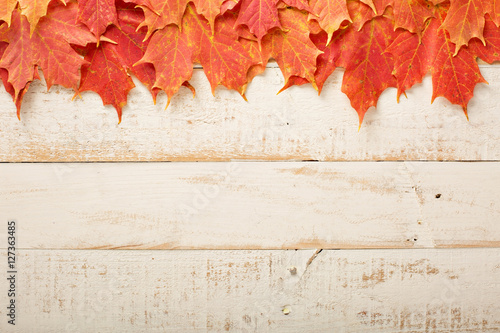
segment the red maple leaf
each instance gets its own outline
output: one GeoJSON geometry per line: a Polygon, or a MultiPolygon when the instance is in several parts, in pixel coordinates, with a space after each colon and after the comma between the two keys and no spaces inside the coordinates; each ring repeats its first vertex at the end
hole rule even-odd
{"type": "Polygon", "coordinates": [[[120,124],[122,117],[122,108],[126,105],[128,93],[135,85],[123,65],[123,60],[117,50],[117,46],[107,42],[103,42],[98,47],[94,44],[89,45],[86,50],[85,60],[89,63],[83,66],[81,72],[81,84],[78,92],[89,91],[97,92],[101,97],[104,105],[110,105],[114,106],[117,112],[120,124]]]}
{"type": "Polygon", "coordinates": [[[402,32],[387,50],[395,56],[395,69],[394,73],[397,78],[398,86],[398,95],[410,88],[416,83],[420,82],[428,71],[432,72],[433,90],[432,102],[437,96],[443,96],[454,104],[461,105],[467,117],[467,104],[472,97],[474,88],[477,83],[486,82],[480,73],[474,54],[465,48],[460,49],[458,54],[454,57],[455,47],[448,33],[442,26],[446,16],[446,6],[440,5],[435,8],[435,18],[430,20],[423,32],[421,42],[417,36],[408,32],[402,32]]]}
{"type": "Polygon", "coordinates": [[[278,0],[241,0],[241,6],[238,17],[237,24],[243,24],[247,26],[251,33],[255,34],[260,44],[262,39],[268,32],[274,28],[281,28],[280,20],[278,16],[278,11],[277,6],[278,0]]]}
{"type": "Polygon", "coordinates": [[[105,32],[107,27],[112,24],[117,25],[117,15],[115,5],[115,0],[79,0],[78,20],[86,25],[99,41],[100,36],[105,32]]]}
{"type": "Polygon", "coordinates": [[[151,64],[147,64],[135,65],[144,55],[149,44],[149,40],[144,40],[148,29],[144,28],[138,28],[145,18],[142,10],[131,5],[127,5],[117,1],[118,22],[117,25],[111,25],[105,33],[105,37],[117,43],[115,49],[120,56],[123,65],[128,71],[136,76],[150,91],[155,102],[159,89],[153,87],[156,79],[155,67],[151,64]]]}
{"type": "Polygon", "coordinates": [[[464,45],[468,45],[469,40],[476,37],[484,43],[483,32],[485,21],[485,14],[490,11],[491,0],[453,0],[447,14],[442,26],[449,32],[451,41],[456,45],[454,55],[457,55],[460,48],[464,45]]]}
{"type": "Polygon", "coordinates": [[[151,63],[156,70],[156,75],[154,87],[164,90],[168,97],[167,108],[172,98],[186,81],[190,80],[193,72],[192,48],[188,44],[188,38],[186,34],[181,33],[180,29],[174,25],[170,25],[158,31],[152,36],[150,44],[143,58],[136,65],[151,63]]]}
{"type": "Polygon", "coordinates": [[[36,76],[36,68],[41,67],[49,90],[53,83],[77,90],[80,79],[80,68],[85,62],[69,44],[84,46],[91,42],[96,42],[95,37],[85,28],[77,24],[75,20],[77,9],[75,3],[71,3],[66,6],[54,3],[49,8],[46,16],[42,18],[30,38],[30,25],[26,17],[22,15],[18,9],[13,11],[11,27],[6,32],[6,41],[10,43],[0,61],[0,67],[8,70],[8,81],[14,89],[14,100],[18,103],[22,102],[19,98],[29,82],[33,81],[36,76]]]}
{"type": "Polygon", "coordinates": [[[199,62],[203,67],[206,75],[211,85],[213,94],[217,85],[223,85],[229,89],[237,90],[244,97],[247,81],[247,73],[250,68],[258,62],[250,56],[249,50],[238,39],[238,32],[234,29],[235,15],[233,12],[227,12],[215,21],[215,30],[213,36],[207,20],[202,16],[196,13],[192,6],[188,6],[183,22],[183,33],[186,33],[189,47],[191,47],[194,62],[199,62]]]}
{"type": "Polygon", "coordinates": [[[16,0],[3,0],[1,1],[0,2],[0,21],[2,21],[6,22],[8,26],[10,26],[12,13],[16,6],[18,1],[16,0]]]}
{"type": "Polygon", "coordinates": [[[322,53],[309,38],[309,26],[307,20],[308,14],[292,8],[288,8],[279,11],[279,17],[283,25],[283,30],[277,29],[265,37],[262,43],[263,47],[276,61],[279,65],[285,79],[285,87],[289,86],[289,80],[294,77],[300,77],[309,81],[317,90],[314,74],[316,70],[316,59],[322,53]]]}
{"type": "Polygon", "coordinates": [[[393,21],[383,16],[379,16],[366,23],[360,31],[356,31],[351,25],[339,41],[341,47],[340,54],[337,60],[337,65],[345,68],[342,86],[342,90],[349,98],[353,107],[358,113],[360,126],[362,122],[365,114],[369,108],[376,105],[379,97],[383,91],[389,87],[396,87],[396,80],[392,73],[394,66],[394,58],[389,54],[385,53],[386,48],[391,44],[397,34],[394,30],[393,21]]]}
{"type": "Polygon", "coordinates": [[[174,24],[180,26],[182,18],[189,0],[148,0],[150,5],[146,5],[143,1],[139,6],[143,9],[145,15],[145,19],[139,27],[146,26],[148,27],[148,31],[146,35],[146,39],[150,37],[153,32],[159,29],[162,29],[170,24],[174,24]]]}
{"type": "Polygon", "coordinates": [[[351,21],[347,7],[347,4],[345,0],[310,0],[311,14],[308,19],[314,19],[318,20],[319,24],[323,30],[327,33],[328,37],[327,44],[329,43],[332,37],[333,33],[339,29],[342,24],[346,21],[351,21]]]}

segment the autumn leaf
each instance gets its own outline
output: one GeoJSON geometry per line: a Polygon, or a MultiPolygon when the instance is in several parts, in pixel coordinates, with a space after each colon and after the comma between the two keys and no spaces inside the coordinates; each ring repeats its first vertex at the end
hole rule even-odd
{"type": "Polygon", "coordinates": [[[143,58],[138,61],[137,65],[151,63],[156,70],[156,77],[154,87],[164,90],[168,97],[167,108],[172,98],[177,92],[184,82],[190,80],[193,72],[192,49],[188,44],[188,39],[186,35],[182,33],[178,27],[174,25],[170,25],[158,31],[153,35],[149,46],[143,58]]]}
{"type": "Polygon", "coordinates": [[[78,0],[79,5],[78,16],[78,20],[86,25],[99,41],[100,36],[105,32],[107,27],[112,24],[117,24],[117,15],[115,5],[115,0],[78,0]]]}
{"type": "Polygon", "coordinates": [[[498,28],[500,25],[500,0],[491,0],[490,7],[488,11],[489,16],[490,14],[491,19],[495,24],[498,28]]]}
{"type": "MultiPolygon", "coordinates": [[[[316,64],[316,70],[314,74],[315,81],[319,94],[321,93],[324,84],[329,77],[335,70],[338,66],[336,64],[341,52],[341,44],[343,36],[349,29],[342,29],[335,32],[329,44],[327,44],[328,40],[328,36],[325,31],[321,31],[316,34],[313,34],[309,37],[314,44],[322,53],[317,57],[316,64]]],[[[297,76],[291,76],[290,78],[280,92],[294,85],[302,85],[310,83],[307,79],[297,76]]]]}
{"type": "Polygon", "coordinates": [[[440,24],[438,20],[433,19],[427,22],[426,26],[422,33],[421,39],[416,35],[407,31],[402,31],[396,38],[392,44],[388,47],[386,51],[394,56],[395,62],[394,74],[397,79],[398,94],[397,92],[398,101],[401,94],[412,87],[414,84],[422,82],[425,75],[430,71],[436,52],[436,47],[437,31],[440,24]]]}
{"type": "Polygon", "coordinates": [[[106,42],[102,42],[98,48],[95,44],[89,44],[85,58],[89,64],[82,66],[81,75],[81,84],[78,92],[89,91],[93,91],[97,93],[101,96],[104,105],[110,105],[114,106],[117,112],[120,124],[122,117],[122,110],[127,102],[127,96],[129,92],[135,85],[122,64],[123,61],[116,49],[116,45],[106,42]]]}
{"type": "Polygon", "coordinates": [[[339,29],[341,25],[344,21],[351,21],[347,7],[346,0],[310,0],[311,14],[308,19],[317,19],[322,29],[327,33],[328,37],[327,44],[329,43],[332,37],[333,33],[339,29]]]}
{"type": "Polygon", "coordinates": [[[362,122],[365,114],[370,107],[375,107],[379,97],[383,91],[389,87],[396,87],[396,80],[392,73],[394,66],[394,58],[389,54],[385,53],[386,48],[391,44],[397,34],[394,30],[393,23],[390,19],[380,16],[366,23],[360,31],[358,31],[352,27],[348,28],[344,35],[340,41],[342,50],[337,61],[337,65],[345,68],[342,86],[342,90],[349,98],[353,107],[358,113],[360,126],[362,122]]]}
{"type": "MultiPolygon", "coordinates": [[[[51,0],[18,0],[21,9],[21,13],[26,16],[30,25],[30,30],[31,34],[32,34],[40,19],[46,15],[48,6],[51,0]]],[[[67,2],[64,0],[57,0],[64,4],[67,2]]]]}
{"type": "Polygon", "coordinates": [[[140,24],[139,28],[145,26],[149,28],[145,37],[146,39],[150,37],[154,31],[161,29],[170,24],[174,24],[180,27],[182,20],[182,18],[189,0],[149,0],[151,6],[139,5],[139,7],[143,9],[145,16],[145,20],[140,24]]]}
{"type": "Polygon", "coordinates": [[[80,68],[86,62],[71,48],[70,44],[85,46],[88,43],[96,41],[94,36],[87,29],[80,26],[74,20],[77,10],[75,2],[64,6],[56,3],[49,7],[47,15],[40,20],[32,36],[30,38],[30,25],[26,17],[22,15],[18,9],[13,12],[11,28],[7,31],[7,40],[9,44],[0,61],[0,67],[8,70],[8,81],[14,89],[14,100],[20,104],[23,92],[29,82],[33,81],[36,74],[35,67],[40,67],[44,74],[48,89],[54,84],[77,90],[80,79],[80,68]]]}
{"type": "Polygon", "coordinates": [[[310,7],[308,1],[309,0],[282,0],[286,5],[297,8],[297,9],[305,11],[310,11],[310,7]]]}
{"type": "Polygon", "coordinates": [[[421,82],[426,73],[430,70],[432,74],[433,92],[432,101],[439,96],[443,96],[453,103],[461,106],[467,116],[467,104],[472,97],[474,88],[477,83],[486,82],[480,73],[474,54],[465,48],[460,49],[458,54],[454,56],[455,45],[453,44],[449,35],[442,25],[446,15],[446,7],[440,5],[436,10],[436,18],[431,19],[423,32],[421,43],[417,36],[408,32],[401,33],[387,50],[395,56],[395,69],[394,73],[397,78],[398,86],[398,95],[410,88],[416,83],[421,82]]]}
{"type": "Polygon", "coordinates": [[[278,0],[241,0],[241,6],[236,24],[245,24],[249,29],[257,38],[260,44],[262,39],[268,32],[274,28],[281,28],[280,20],[278,16],[278,11],[277,6],[278,0]]]}
{"type": "Polygon", "coordinates": [[[221,5],[227,0],[193,0],[194,6],[195,4],[196,11],[207,19],[210,25],[213,33],[215,28],[215,18],[221,14],[221,5]]]}
{"type": "Polygon", "coordinates": [[[477,39],[472,39],[469,44],[468,48],[472,54],[476,55],[484,61],[491,64],[495,61],[500,61],[500,30],[492,20],[489,18],[485,20],[484,37],[486,44],[487,45],[483,45],[483,43],[477,39]]]}
{"type": "MultiPolygon", "coordinates": [[[[433,91],[432,102],[437,96],[442,96],[446,98],[454,104],[461,105],[468,119],[467,106],[468,102],[473,96],[474,87],[478,83],[487,83],[480,73],[475,56],[466,49],[460,49],[456,56],[453,52],[453,41],[445,29],[438,29],[438,43],[440,47],[436,55],[431,71],[432,71],[433,91]]],[[[438,19],[442,20],[446,15],[446,11],[442,8],[439,13],[438,19]]],[[[445,26],[442,23],[441,27],[445,26]]]]}
{"type": "Polygon", "coordinates": [[[308,14],[295,9],[290,8],[279,11],[279,18],[283,25],[283,30],[277,29],[265,37],[262,43],[264,48],[267,48],[272,57],[276,60],[282,72],[285,79],[285,87],[292,76],[302,77],[311,83],[316,90],[317,88],[314,75],[316,68],[316,59],[322,53],[309,38],[309,32],[307,20],[308,14]]]}
{"type": "MultiPolygon", "coordinates": [[[[2,82],[7,93],[11,95],[16,106],[18,119],[20,119],[20,111],[22,98],[28,89],[29,83],[23,88],[16,98],[16,92],[12,84],[8,80],[8,72],[5,68],[0,68],[0,78],[2,82]]],[[[0,58],[2,57],[8,47],[8,43],[0,42],[0,58]]]]}
{"type": "Polygon", "coordinates": [[[484,43],[483,32],[485,21],[485,13],[488,12],[491,4],[489,0],[453,0],[447,14],[442,26],[445,29],[449,32],[451,42],[455,44],[455,48],[454,55],[457,55],[458,52],[463,45],[468,45],[469,40],[476,37],[484,43]]]}
{"type": "Polygon", "coordinates": [[[107,30],[104,36],[117,43],[115,49],[119,55],[123,65],[129,72],[133,74],[148,88],[152,95],[155,102],[159,89],[153,87],[156,80],[156,74],[154,66],[150,64],[135,65],[144,55],[150,42],[149,40],[144,40],[148,29],[144,28],[138,29],[139,25],[144,19],[144,15],[142,10],[133,6],[117,2],[118,25],[111,25],[107,30]]]}
{"type": "Polygon", "coordinates": [[[424,27],[424,23],[431,17],[433,16],[432,11],[432,7],[427,0],[393,0],[392,5],[394,13],[395,24],[395,28],[402,28],[414,33],[420,34],[424,27]]]}
{"type": "Polygon", "coordinates": [[[380,15],[376,14],[375,4],[371,3],[373,7],[361,1],[357,0],[348,0],[347,3],[348,13],[352,20],[351,28],[357,30],[361,30],[364,25],[375,17],[380,15]]]}
{"type": "Polygon", "coordinates": [[[186,14],[183,21],[183,33],[186,33],[189,47],[191,48],[193,55],[193,61],[201,64],[210,83],[213,94],[217,85],[223,85],[229,89],[233,89],[237,91],[244,97],[244,93],[247,85],[247,73],[250,68],[258,62],[251,58],[249,52],[242,43],[238,42],[238,33],[233,29],[234,23],[234,18],[233,13],[228,12],[223,16],[217,19],[215,23],[215,31],[213,36],[208,22],[204,17],[196,13],[192,6],[188,6],[186,14]]]}
{"type": "Polygon", "coordinates": [[[8,26],[10,26],[11,22],[12,13],[16,6],[18,2],[17,0],[1,0],[0,3],[0,21],[2,21],[6,22],[8,26]]]}
{"type": "Polygon", "coordinates": [[[30,35],[30,25],[26,17],[21,15],[19,10],[13,11],[11,26],[7,33],[7,40],[9,43],[0,61],[0,68],[6,69],[9,74],[8,77],[8,81],[12,86],[14,90],[14,100],[17,100],[20,92],[24,89],[28,82],[33,81],[35,63],[33,46],[32,45],[30,35]]]}

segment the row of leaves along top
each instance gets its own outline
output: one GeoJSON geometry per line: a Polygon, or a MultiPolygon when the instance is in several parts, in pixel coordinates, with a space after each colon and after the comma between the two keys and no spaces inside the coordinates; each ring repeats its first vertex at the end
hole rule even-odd
{"type": "Polygon", "coordinates": [[[32,81],[39,78],[38,70],[42,70],[49,90],[54,83],[75,90],[75,95],[90,90],[98,93],[105,104],[116,108],[120,121],[128,92],[135,86],[129,75],[133,74],[148,87],[154,99],[161,90],[167,93],[169,101],[182,86],[195,90],[189,83],[193,72],[193,63],[201,64],[213,90],[220,85],[237,91],[245,98],[246,87],[254,77],[264,71],[270,58],[275,58],[285,78],[284,90],[293,85],[311,84],[319,93],[328,77],[337,67],[345,68],[342,89],[359,115],[360,125],[367,110],[376,104],[381,93],[388,87],[396,87],[398,98],[430,72],[432,76],[433,98],[444,95],[450,102],[462,106],[465,114],[476,83],[485,82],[476,63],[477,56],[489,63],[500,59],[500,1],[482,0],[192,0],[0,0],[0,75],[6,89],[12,96],[19,114],[22,99],[32,81]]]}

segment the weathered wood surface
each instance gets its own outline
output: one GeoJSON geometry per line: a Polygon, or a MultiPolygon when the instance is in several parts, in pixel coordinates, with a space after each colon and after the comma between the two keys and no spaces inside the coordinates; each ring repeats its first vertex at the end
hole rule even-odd
{"type": "MultiPolygon", "coordinates": [[[[7,326],[4,306],[0,306],[0,331],[5,332],[212,332],[406,332],[500,332],[500,249],[448,249],[443,250],[373,250],[323,251],[317,255],[314,250],[290,251],[114,251],[110,250],[64,251],[28,250],[19,252],[18,297],[18,315],[16,331],[7,326]]],[[[7,281],[3,277],[0,281],[0,290],[7,290],[7,281]]],[[[5,252],[0,259],[5,262],[5,252]]]]}
{"type": "MultiPolygon", "coordinates": [[[[275,249],[290,248],[402,248],[479,247],[500,247],[500,162],[222,162],[216,163],[46,163],[25,164],[0,163],[0,221],[17,220],[19,227],[19,247],[24,248],[49,249],[93,249],[97,248],[148,249],[275,249]]],[[[6,239],[6,228],[0,228],[0,239],[6,239]]]]}
{"type": "Polygon", "coordinates": [[[225,161],[238,159],[253,160],[318,160],[323,161],[346,160],[500,160],[500,144],[498,94],[500,90],[500,66],[481,65],[481,70],[489,85],[479,84],[475,91],[475,96],[469,105],[470,123],[460,108],[439,97],[431,106],[431,81],[428,76],[424,82],[407,92],[408,97],[396,104],[396,89],[390,89],[383,94],[376,111],[370,110],[359,133],[357,116],[340,87],[343,73],[340,69],[326,83],[321,97],[310,87],[295,87],[275,96],[284,83],[279,68],[268,68],[265,74],[256,78],[247,91],[248,104],[235,92],[219,88],[214,98],[202,70],[196,70],[192,82],[197,89],[196,99],[186,88],[175,98],[165,112],[166,96],[162,93],[155,107],[145,87],[140,85],[130,93],[122,124],[118,125],[116,113],[111,107],[103,107],[99,95],[88,92],[82,94],[83,98],[70,102],[74,92],[55,86],[48,94],[43,83],[34,83],[25,98],[20,123],[15,116],[15,108],[9,95],[2,89],[0,95],[0,161],[225,161]]]}

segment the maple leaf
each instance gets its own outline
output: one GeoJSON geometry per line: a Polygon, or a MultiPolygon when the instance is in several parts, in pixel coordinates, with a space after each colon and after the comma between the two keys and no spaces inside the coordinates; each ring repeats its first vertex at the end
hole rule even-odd
{"type": "Polygon", "coordinates": [[[94,36],[85,28],[76,24],[74,19],[77,9],[76,4],[72,3],[65,7],[56,3],[50,6],[47,15],[40,20],[32,36],[30,38],[30,25],[26,17],[22,15],[18,9],[13,12],[11,26],[7,33],[7,40],[9,44],[4,54],[0,60],[0,67],[8,70],[8,81],[14,89],[14,100],[20,102],[19,98],[29,82],[36,78],[36,67],[40,67],[44,74],[48,89],[54,84],[59,84],[68,88],[77,89],[80,78],[79,71],[85,61],[71,48],[70,44],[81,45],[96,41],[94,36]]]}
{"type": "MultiPolygon", "coordinates": [[[[2,81],[5,89],[7,93],[9,93],[12,97],[17,109],[17,115],[19,120],[20,118],[20,111],[22,98],[28,89],[29,85],[29,83],[23,88],[19,95],[19,96],[16,97],[16,93],[14,88],[10,82],[8,80],[8,72],[5,68],[0,68],[0,78],[2,81]]],[[[2,57],[6,50],[8,46],[8,43],[2,42],[0,42],[0,58],[2,57]]]]}
{"type": "Polygon", "coordinates": [[[163,28],[170,24],[174,24],[180,27],[182,20],[182,18],[189,0],[149,0],[150,5],[148,6],[141,4],[138,6],[143,9],[145,16],[145,20],[140,24],[139,28],[146,26],[148,27],[148,31],[145,37],[146,39],[150,37],[153,32],[163,28]]]}
{"type": "Polygon", "coordinates": [[[467,104],[472,97],[474,88],[477,83],[486,82],[481,75],[474,54],[464,47],[454,57],[454,46],[448,33],[442,26],[443,21],[446,15],[446,7],[440,5],[436,10],[436,17],[430,20],[423,32],[421,42],[417,36],[408,32],[402,32],[388,48],[386,52],[393,53],[395,60],[395,69],[394,73],[397,78],[398,86],[398,96],[403,92],[422,80],[426,73],[430,70],[432,74],[433,88],[432,102],[437,96],[443,96],[454,104],[461,105],[467,117],[467,104]]]}
{"type": "Polygon", "coordinates": [[[345,33],[340,41],[342,45],[342,50],[337,61],[337,65],[345,68],[342,86],[342,90],[349,98],[353,107],[358,113],[360,126],[362,122],[365,114],[369,108],[376,105],[379,97],[383,91],[389,87],[396,87],[396,80],[392,73],[394,66],[394,60],[392,56],[384,53],[386,49],[392,42],[397,34],[393,28],[393,22],[387,18],[379,16],[366,23],[359,32],[351,26],[345,33]]]}
{"type": "Polygon", "coordinates": [[[297,8],[297,9],[305,11],[310,11],[310,7],[308,1],[309,0],[282,0],[286,5],[297,8]]]}
{"type": "Polygon", "coordinates": [[[151,64],[134,65],[144,56],[150,41],[145,39],[147,28],[138,29],[139,25],[144,19],[143,11],[130,5],[126,5],[120,2],[117,2],[118,23],[109,27],[103,36],[117,43],[115,49],[121,59],[123,66],[140,80],[150,91],[155,102],[159,89],[153,87],[156,79],[155,67],[151,64]]]}
{"type": "Polygon", "coordinates": [[[334,32],[339,29],[339,28],[344,21],[351,21],[347,7],[347,4],[345,0],[310,0],[311,14],[308,19],[313,19],[316,17],[322,29],[327,32],[328,36],[327,45],[331,39],[334,32]]]}
{"type": "Polygon", "coordinates": [[[87,48],[87,53],[84,59],[88,61],[87,65],[82,66],[81,73],[81,84],[78,92],[89,91],[97,92],[101,96],[104,105],[110,105],[114,106],[117,112],[120,124],[122,117],[122,108],[126,105],[128,92],[135,86],[131,78],[128,74],[122,63],[123,61],[116,49],[116,45],[106,42],[102,42],[97,48],[96,44],[90,44],[87,48]]]}
{"type": "Polygon", "coordinates": [[[257,38],[260,44],[263,37],[273,28],[281,28],[280,19],[279,19],[277,6],[278,0],[241,0],[241,6],[236,24],[245,24],[249,29],[257,38]]]}
{"type": "Polygon", "coordinates": [[[347,6],[349,15],[352,21],[351,27],[356,30],[361,30],[365,23],[371,20],[375,17],[380,15],[376,15],[376,9],[374,4],[370,0],[372,7],[368,4],[365,3],[358,0],[347,0],[347,6]]]}
{"type": "Polygon", "coordinates": [[[7,40],[9,43],[0,61],[0,68],[4,68],[9,73],[8,77],[8,81],[12,86],[14,90],[14,100],[17,100],[20,92],[24,89],[28,82],[33,81],[35,62],[30,37],[30,26],[27,18],[21,15],[19,10],[14,10],[12,17],[11,28],[7,31],[7,40]]]}
{"type": "MultiPolygon", "coordinates": [[[[33,33],[40,19],[46,15],[48,6],[51,0],[18,0],[20,5],[22,14],[27,17],[28,21],[30,25],[30,33],[33,33]]],[[[66,0],[58,0],[64,4],[66,4],[66,0]]]]}
{"type": "Polygon", "coordinates": [[[203,67],[205,73],[211,85],[213,94],[217,85],[223,85],[229,89],[237,90],[245,99],[244,93],[247,83],[247,73],[249,69],[258,62],[250,57],[249,51],[243,44],[238,41],[238,34],[233,28],[235,20],[235,13],[229,12],[215,21],[215,30],[213,36],[207,20],[202,16],[196,13],[192,6],[188,6],[186,13],[183,20],[183,28],[182,32],[186,34],[189,47],[191,47],[193,55],[193,62],[199,62],[203,67]]]}
{"type": "Polygon", "coordinates": [[[488,11],[489,16],[490,14],[491,19],[496,25],[498,28],[500,25],[500,0],[491,0],[490,7],[488,11]]]}
{"type": "Polygon", "coordinates": [[[115,5],[115,0],[79,0],[78,20],[86,25],[99,41],[100,36],[105,32],[107,27],[112,24],[117,24],[117,15],[115,5]]]}
{"type": "Polygon", "coordinates": [[[407,30],[413,33],[416,33],[420,35],[423,28],[426,20],[433,16],[432,9],[427,0],[394,0],[391,5],[392,5],[394,12],[395,28],[402,28],[407,30]]]}
{"type": "Polygon", "coordinates": [[[316,70],[316,59],[322,53],[309,38],[309,32],[307,20],[307,14],[298,10],[292,8],[288,8],[279,11],[279,18],[283,25],[283,30],[277,29],[265,37],[262,42],[263,48],[268,49],[270,54],[277,62],[282,72],[285,79],[285,87],[289,84],[290,78],[294,76],[301,77],[307,80],[317,89],[314,74],[316,70]]]}
{"type": "Polygon", "coordinates": [[[457,55],[458,52],[463,45],[468,45],[469,40],[476,37],[484,43],[483,32],[485,21],[485,13],[488,12],[491,4],[489,0],[453,0],[447,14],[442,26],[449,32],[451,41],[456,45],[454,55],[457,55]]]}
{"type": "Polygon", "coordinates": [[[468,48],[470,52],[482,59],[484,61],[491,64],[495,61],[500,61],[500,31],[494,22],[491,18],[487,18],[485,22],[484,37],[486,44],[487,45],[483,45],[483,43],[477,39],[472,39],[469,44],[468,48]]]}
{"type": "Polygon", "coordinates": [[[171,99],[177,92],[182,84],[191,78],[193,72],[192,51],[188,44],[188,40],[186,35],[182,33],[178,27],[174,25],[170,25],[158,31],[153,35],[149,46],[143,58],[136,65],[148,63],[153,64],[156,71],[156,80],[153,87],[164,90],[168,97],[167,108],[170,103],[171,99]]]}
{"type": "Polygon", "coordinates": [[[240,0],[226,0],[221,4],[220,14],[223,15],[228,11],[235,9],[235,8],[240,2],[240,0]]]}
{"type": "MultiPolygon", "coordinates": [[[[319,50],[323,52],[317,58],[316,65],[316,69],[314,76],[318,91],[318,95],[320,95],[324,84],[328,78],[334,71],[337,67],[336,63],[341,51],[341,43],[343,36],[348,29],[342,29],[335,32],[329,44],[327,46],[328,36],[325,31],[320,31],[316,34],[310,36],[311,40],[319,50]]],[[[294,85],[303,85],[311,82],[307,79],[297,76],[291,76],[289,80],[280,91],[280,92],[294,85]]]]}
{"type": "Polygon", "coordinates": [[[10,26],[12,13],[16,6],[18,1],[16,0],[2,0],[4,1],[0,1],[0,21],[2,21],[6,22],[8,26],[10,26]]]}
{"type": "Polygon", "coordinates": [[[221,10],[222,4],[227,0],[192,0],[198,13],[204,16],[208,21],[212,29],[213,34],[215,27],[215,18],[221,14],[221,10]]]}

